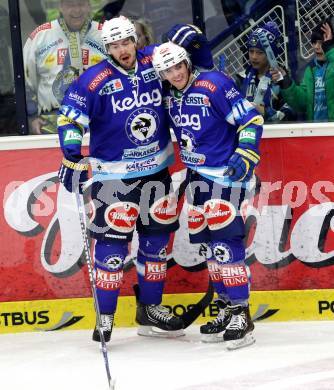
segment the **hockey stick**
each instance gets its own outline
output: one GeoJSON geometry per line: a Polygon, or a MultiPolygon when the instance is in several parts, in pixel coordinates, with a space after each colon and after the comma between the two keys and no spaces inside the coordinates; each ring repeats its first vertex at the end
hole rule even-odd
{"type": "Polygon", "coordinates": [[[191,325],[201,314],[205,309],[211,302],[213,298],[214,292],[213,284],[209,278],[208,289],[206,293],[200,300],[184,313],[180,316],[184,324],[183,329],[185,329],[191,325]]]}
{"type": "Polygon", "coordinates": [[[105,365],[106,372],[109,386],[109,390],[115,390],[115,381],[111,377],[107,348],[102,328],[101,314],[99,309],[98,302],[96,287],[93,271],[93,265],[90,253],[90,249],[86,231],[86,217],[83,198],[79,191],[75,191],[77,205],[80,223],[81,230],[84,246],[85,259],[87,264],[90,282],[93,299],[96,315],[96,322],[101,342],[101,349],[105,365]]]}

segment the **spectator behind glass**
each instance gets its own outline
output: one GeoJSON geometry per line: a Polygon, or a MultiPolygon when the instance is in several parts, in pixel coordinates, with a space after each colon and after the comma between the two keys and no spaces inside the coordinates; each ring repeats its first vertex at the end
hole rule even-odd
{"type": "MultiPolygon", "coordinates": [[[[286,102],[297,111],[306,112],[306,120],[318,122],[334,120],[334,57],[333,28],[329,21],[325,21],[316,27],[312,32],[311,37],[311,41],[314,52],[314,57],[310,63],[306,67],[301,84],[298,85],[295,81],[290,78],[283,69],[279,69],[285,78],[279,82],[282,87],[282,93],[286,102]]],[[[273,71],[272,74],[273,79],[278,79],[278,71],[273,71]]]]}
{"type": "Polygon", "coordinates": [[[14,86],[12,66],[10,58],[10,50],[11,42],[10,33],[9,16],[7,10],[0,4],[0,134],[3,135],[12,134],[16,132],[17,128],[14,90],[14,86]]]}
{"type": "Polygon", "coordinates": [[[89,18],[90,8],[89,0],[60,0],[59,7],[61,14],[60,18],[44,24],[38,27],[31,33],[24,46],[24,56],[25,74],[27,86],[27,99],[30,131],[34,134],[57,133],[57,112],[65,92],[70,84],[74,80],[89,67],[96,64],[106,57],[101,40],[101,26],[96,22],[91,22],[89,18]]]}
{"type": "Polygon", "coordinates": [[[263,116],[266,122],[278,122],[284,120],[293,120],[294,116],[290,107],[285,103],[281,94],[280,87],[272,78],[270,72],[271,66],[268,60],[266,52],[260,40],[260,34],[266,35],[273,53],[276,57],[279,52],[277,45],[280,36],[280,32],[275,22],[269,22],[251,32],[248,39],[247,44],[249,59],[249,63],[244,70],[236,76],[236,82],[241,92],[256,108],[263,116]]]}
{"type": "Polygon", "coordinates": [[[134,19],[134,22],[138,39],[137,44],[137,49],[141,49],[145,47],[154,43],[154,39],[152,27],[148,21],[142,18],[137,18],[139,19],[134,19]]]}

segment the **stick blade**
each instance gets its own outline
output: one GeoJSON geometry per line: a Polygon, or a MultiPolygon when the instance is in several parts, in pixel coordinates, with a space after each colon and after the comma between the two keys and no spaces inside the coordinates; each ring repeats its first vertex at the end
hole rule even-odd
{"type": "Polygon", "coordinates": [[[212,284],[211,280],[209,280],[208,289],[205,295],[192,307],[179,317],[183,320],[184,325],[183,329],[185,329],[191,325],[201,314],[205,309],[211,302],[213,298],[214,292],[213,284],[212,284]]]}

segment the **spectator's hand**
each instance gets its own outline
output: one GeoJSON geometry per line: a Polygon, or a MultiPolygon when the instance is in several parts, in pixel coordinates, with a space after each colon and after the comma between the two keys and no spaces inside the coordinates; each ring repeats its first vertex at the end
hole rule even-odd
{"type": "Polygon", "coordinates": [[[270,71],[269,70],[273,82],[275,83],[279,81],[280,81],[281,76],[285,77],[287,74],[284,68],[279,67],[275,69],[271,68],[270,71]]]}
{"type": "Polygon", "coordinates": [[[333,39],[333,35],[332,30],[329,24],[328,23],[324,23],[321,28],[321,29],[323,33],[323,41],[331,41],[333,39]]]}
{"type": "Polygon", "coordinates": [[[35,135],[41,135],[42,133],[42,131],[41,131],[44,124],[45,126],[46,122],[46,121],[39,117],[37,117],[31,121],[31,133],[35,135]]]}
{"type": "Polygon", "coordinates": [[[238,147],[230,158],[227,165],[228,165],[227,171],[229,175],[229,179],[232,181],[246,181],[250,180],[253,175],[255,167],[259,163],[260,159],[260,155],[256,152],[250,149],[238,147]]]}
{"type": "Polygon", "coordinates": [[[88,164],[84,160],[82,155],[72,159],[77,161],[71,161],[65,158],[63,158],[58,174],[59,181],[63,184],[67,191],[72,192],[78,191],[82,195],[85,182],[87,182],[88,178],[88,164]]]}

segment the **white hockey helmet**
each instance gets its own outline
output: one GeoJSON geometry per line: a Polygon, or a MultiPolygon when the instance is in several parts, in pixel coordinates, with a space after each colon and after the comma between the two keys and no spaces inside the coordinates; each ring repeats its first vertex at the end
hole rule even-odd
{"type": "Polygon", "coordinates": [[[169,41],[169,42],[164,43],[154,49],[152,63],[155,70],[161,79],[164,79],[162,72],[169,68],[182,62],[182,61],[186,61],[189,68],[191,68],[191,63],[189,55],[187,51],[182,47],[174,43],[169,41]]]}
{"type": "Polygon", "coordinates": [[[121,16],[113,18],[104,22],[101,34],[101,38],[103,42],[106,49],[108,44],[113,42],[131,37],[133,37],[136,44],[138,38],[136,32],[135,25],[126,17],[121,15],[121,16]]]}

